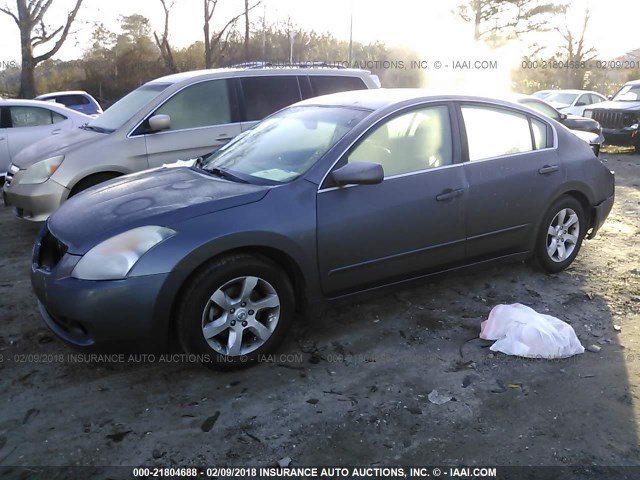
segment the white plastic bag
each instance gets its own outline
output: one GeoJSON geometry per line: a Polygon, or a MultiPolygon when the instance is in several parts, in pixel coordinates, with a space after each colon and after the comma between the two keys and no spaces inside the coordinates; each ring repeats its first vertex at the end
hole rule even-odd
{"type": "Polygon", "coordinates": [[[495,352],[501,352],[506,354],[530,358],[544,358],[549,359],[564,358],[584,353],[584,348],[579,341],[572,327],[566,323],[554,317],[538,313],[529,307],[518,303],[510,305],[498,305],[490,312],[488,320],[482,322],[480,338],[488,340],[497,340],[489,349],[495,352]]]}

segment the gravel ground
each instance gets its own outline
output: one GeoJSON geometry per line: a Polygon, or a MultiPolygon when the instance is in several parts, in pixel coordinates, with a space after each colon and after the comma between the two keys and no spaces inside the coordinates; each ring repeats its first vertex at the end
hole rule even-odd
{"type": "Polygon", "coordinates": [[[597,238],[586,243],[573,267],[558,275],[545,274],[524,264],[509,264],[480,272],[454,275],[436,281],[311,312],[298,322],[285,344],[267,363],[242,371],[222,374],[170,358],[134,358],[120,363],[80,362],[75,353],[50,335],[38,314],[28,277],[31,245],[39,227],[15,220],[6,208],[0,212],[0,465],[22,466],[65,465],[272,465],[282,457],[290,457],[293,465],[404,465],[408,464],[493,465],[640,465],[638,441],[640,341],[640,156],[626,152],[604,155],[617,176],[617,200],[612,213],[597,238]],[[584,346],[597,345],[602,349],[560,361],[526,360],[489,352],[489,342],[478,340],[479,326],[495,304],[520,302],[571,323],[584,346]],[[452,399],[439,406],[427,398],[434,389],[452,399]]]}

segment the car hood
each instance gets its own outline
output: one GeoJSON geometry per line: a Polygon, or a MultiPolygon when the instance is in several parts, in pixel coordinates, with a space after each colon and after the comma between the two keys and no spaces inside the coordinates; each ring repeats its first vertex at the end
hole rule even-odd
{"type": "Polygon", "coordinates": [[[68,200],[49,218],[48,225],[52,234],[66,245],[70,254],[83,254],[98,243],[127,230],[146,225],[157,225],[171,227],[175,224],[193,217],[258,201],[266,195],[271,187],[231,182],[211,176],[201,171],[189,168],[159,168],[121,177],[92,188],[68,200]]]}
{"type": "Polygon", "coordinates": [[[617,110],[640,110],[640,101],[610,101],[604,102],[586,108],[586,110],[616,109],[617,110]]]}
{"type": "Polygon", "coordinates": [[[37,162],[59,155],[63,155],[71,150],[106,136],[108,134],[99,133],[79,128],[73,128],[64,130],[58,135],[49,136],[27,147],[18,153],[11,162],[23,170],[37,162]]]}

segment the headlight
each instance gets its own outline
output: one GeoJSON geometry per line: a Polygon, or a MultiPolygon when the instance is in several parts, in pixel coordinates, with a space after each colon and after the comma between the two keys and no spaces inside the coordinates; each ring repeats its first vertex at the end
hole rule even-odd
{"type": "Polygon", "coordinates": [[[26,170],[26,172],[20,181],[21,184],[39,184],[47,181],[59,167],[64,159],[64,155],[57,156],[47,159],[34,164],[26,170]]]}
{"type": "Polygon", "coordinates": [[[638,123],[636,123],[632,125],[628,128],[636,130],[640,128],[640,124],[638,123]]]}
{"type": "Polygon", "coordinates": [[[89,280],[115,280],[125,278],[133,267],[142,256],[159,243],[176,234],[174,230],[159,226],[146,226],[136,228],[115,236],[97,245],[84,255],[75,267],[71,276],[78,279],[89,280]]]}

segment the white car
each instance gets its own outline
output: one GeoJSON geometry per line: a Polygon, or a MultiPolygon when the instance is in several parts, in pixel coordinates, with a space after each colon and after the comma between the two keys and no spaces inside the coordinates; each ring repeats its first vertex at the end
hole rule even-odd
{"type": "Polygon", "coordinates": [[[31,100],[0,100],[0,177],[4,177],[12,160],[19,151],[41,139],[58,134],[67,129],[84,125],[93,119],[89,116],[67,108],[62,105],[51,102],[31,100]]]}
{"type": "Polygon", "coordinates": [[[574,115],[583,116],[585,108],[598,103],[608,101],[605,96],[593,91],[577,90],[556,90],[544,97],[544,100],[549,103],[561,112],[574,115]]]}

